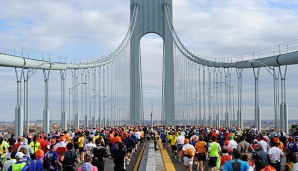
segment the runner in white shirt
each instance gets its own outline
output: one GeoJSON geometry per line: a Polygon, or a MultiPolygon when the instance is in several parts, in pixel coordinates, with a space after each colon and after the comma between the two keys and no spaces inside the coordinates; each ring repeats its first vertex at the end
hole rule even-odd
{"type": "Polygon", "coordinates": [[[276,170],[280,170],[281,169],[281,165],[280,160],[283,156],[284,158],[284,153],[281,151],[282,150],[276,147],[277,144],[275,142],[271,142],[271,146],[273,146],[268,150],[269,160],[269,164],[275,168],[276,170]]]}
{"type": "Polygon", "coordinates": [[[135,137],[136,137],[138,141],[137,145],[139,146],[141,137],[141,133],[140,130],[137,130],[136,134],[135,132],[135,137]]]}
{"type": "Polygon", "coordinates": [[[193,145],[189,144],[189,139],[185,139],[184,141],[184,145],[183,145],[181,153],[182,153],[183,157],[184,164],[186,168],[187,171],[191,171],[192,169],[194,155],[196,150],[195,149],[193,145]],[[189,156],[188,151],[188,150],[190,147],[193,153],[193,156],[189,156]]]}
{"type": "Polygon", "coordinates": [[[177,142],[178,146],[180,143],[183,147],[184,143],[185,137],[181,135],[180,134],[177,138],[177,142]]]}
{"type": "Polygon", "coordinates": [[[181,151],[184,144],[185,137],[182,135],[181,135],[180,131],[178,134],[180,135],[178,136],[176,142],[177,140],[178,148],[178,154],[179,162],[181,162],[181,158],[182,158],[180,154],[180,150],[181,151]]]}
{"type": "Polygon", "coordinates": [[[269,147],[267,142],[263,140],[265,139],[264,138],[261,134],[260,136],[260,140],[259,143],[262,145],[263,149],[267,154],[268,152],[269,147]]]}
{"type": "Polygon", "coordinates": [[[93,142],[93,138],[90,137],[88,140],[88,141],[87,145],[86,143],[84,149],[86,153],[87,154],[92,155],[91,152],[94,147],[96,147],[96,146],[93,142]]]}
{"type": "Polygon", "coordinates": [[[229,137],[231,138],[228,142],[228,147],[233,148],[231,149],[236,149],[238,144],[234,139],[234,137],[233,136],[229,137]]]}

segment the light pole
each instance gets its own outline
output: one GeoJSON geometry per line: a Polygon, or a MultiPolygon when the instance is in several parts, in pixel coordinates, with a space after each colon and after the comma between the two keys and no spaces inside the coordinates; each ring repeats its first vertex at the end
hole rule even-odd
{"type": "MultiPolygon", "coordinates": [[[[92,111],[91,113],[92,109],[92,103],[95,98],[95,97],[99,96],[98,97],[104,97],[104,98],[108,96],[100,96],[101,94],[102,93],[97,93],[95,94],[89,98],[90,102],[90,120],[92,117],[91,118],[92,114],[91,115],[92,111]]],[[[99,112],[99,116],[100,114],[101,116],[101,112],[99,112]]],[[[93,111],[94,113],[95,116],[95,110],[93,111]]],[[[90,123],[92,126],[92,121],[90,123]]],[[[100,116],[98,117],[101,118],[100,116]]],[[[101,110],[100,108],[99,110],[101,110]]],[[[100,122],[99,123],[100,125],[100,122]]]]}
{"type": "Polygon", "coordinates": [[[153,130],[153,98],[151,98],[151,127],[153,130]]]}
{"type": "Polygon", "coordinates": [[[120,112],[125,109],[122,107],[120,106],[122,105],[117,105],[119,106],[117,113],[117,121],[118,121],[117,125],[119,126],[123,126],[121,119],[120,115],[121,117],[121,114],[120,112]]]}
{"type": "MultiPolygon", "coordinates": [[[[230,122],[228,121],[229,116],[226,116],[230,114],[228,113],[232,113],[233,118],[233,122],[235,121],[234,104],[234,88],[233,86],[228,84],[224,82],[215,82],[216,84],[220,84],[221,87],[221,84],[224,84],[226,88],[225,87],[226,91],[226,112],[225,121],[226,119],[226,125],[230,125],[227,122],[230,122]],[[233,97],[232,98],[232,103],[230,102],[231,100],[231,93],[233,97]],[[232,110],[231,108],[232,105],[232,110]]],[[[221,103],[217,103],[218,106],[221,103]]],[[[218,121],[219,123],[221,122],[219,121],[218,121]]]]}
{"type": "MultiPolygon", "coordinates": [[[[209,94],[209,90],[208,93],[204,92],[202,92],[202,95],[198,95],[197,97],[203,96],[205,99],[206,95],[208,99],[208,113],[209,111],[208,119],[207,118],[207,116],[205,121],[206,123],[206,125],[212,126],[213,122],[212,121],[212,116],[211,112],[212,114],[211,106],[212,104],[210,103],[214,102],[214,98],[213,95],[209,94]],[[207,120],[208,120],[209,120],[209,124],[207,124],[207,120]]],[[[194,99],[194,101],[197,101],[197,99],[194,99]]]]}
{"type": "MultiPolygon", "coordinates": [[[[107,122],[106,115],[107,117],[105,109],[105,104],[110,100],[104,100],[103,103],[103,115],[104,119],[103,117],[104,121],[104,125],[103,123],[104,127],[106,127],[106,120],[107,122]]],[[[104,96],[105,99],[107,96],[104,96]]]]}
{"type": "MultiPolygon", "coordinates": [[[[79,83],[73,86],[74,87],[69,88],[69,102],[68,100],[69,104],[69,115],[67,116],[69,116],[68,120],[69,124],[69,128],[68,128],[70,131],[71,127],[71,122],[70,117],[71,113],[70,115],[71,111],[70,106],[71,106],[70,97],[71,94],[75,88],[82,84],[86,84],[85,85],[88,83],[79,83]]],[[[78,116],[77,114],[76,119],[79,123],[79,115],[78,116]]],[[[64,119],[67,119],[65,118],[64,117],[62,122],[64,123],[64,119]]],[[[79,128],[79,125],[76,126],[79,128]]]]}
{"type": "Polygon", "coordinates": [[[112,106],[111,109],[111,114],[114,116],[110,118],[113,118],[113,126],[120,126],[116,124],[118,123],[117,119],[118,121],[118,116],[119,106],[121,106],[116,104],[112,106]]]}

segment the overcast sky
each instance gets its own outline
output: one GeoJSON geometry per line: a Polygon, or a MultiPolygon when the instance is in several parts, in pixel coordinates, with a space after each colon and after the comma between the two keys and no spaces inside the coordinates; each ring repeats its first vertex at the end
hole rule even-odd
{"type": "MultiPolygon", "coordinates": [[[[130,18],[130,0],[91,0],[83,1],[79,0],[65,1],[47,0],[43,1],[29,0],[24,1],[10,0],[1,2],[0,11],[0,52],[21,55],[21,49],[24,48],[24,56],[39,59],[46,59],[50,56],[53,61],[76,61],[90,59],[96,59],[107,55],[117,48],[123,39],[128,28],[130,18]]],[[[196,54],[224,59],[249,52],[258,51],[262,49],[298,39],[298,1],[282,0],[248,0],[244,1],[234,0],[174,0],[173,5],[173,22],[179,37],[187,48],[196,54]]],[[[162,39],[156,35],[150,34],[143,37],[141,41],[142,55],[143,82],[145,113],[145,119],[149,118],[151,98],[153,97],[155,118],[160,118],[161,97],[162,49],[162,39]]],[[[14,120],[14,109],[16,105],[16,78],[13,68],[0,68],[0,104],[2,120],[14,120]]],[[[33,120],[42,118],[42,113],[44,106],[44,91],[43,76],[41,72],[37,72],[30,80],[30,114],[33,120]]],[[[266,70],[262,69],[260,79],[260,101],[263,118],[273,119],[273,91],[272,78],[266,70]]],[[[244,73],[243,91],[244,95],[244,119],[253,119],[254,97],[253,91],[254,86],[252,70],[246,69],[244,73]]],[[[289,107],[289,119],[297,117],[298,107],[296,98],[298,94],[295,66],[289,66],[287,80],[287,99],[289,107]]],[[[60,85],[59,72],[52,71],[50,77],[50,119],[60,118],[60,85]]],[[[236,75],[233,71],[233,80],[236,75]]],[[[233,87],[238,87],[234,82],[233,87]]]]}

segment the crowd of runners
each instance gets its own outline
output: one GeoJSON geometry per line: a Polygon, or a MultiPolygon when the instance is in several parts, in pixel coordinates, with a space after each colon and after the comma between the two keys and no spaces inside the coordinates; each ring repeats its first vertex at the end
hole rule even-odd
{"type": "Polygon", "coordinates": [[[42,170],[56,171],[60,170],[67,171],[79,170],[80,171],[101,171],[105,170],[105,159],[113,160],[114,166],[114,170],[121,171],[125,169],[136,152],[137,149],[144,143],[145,131],[148,137],[154,132],[145,127],[123,127],[84,129],[68,131],[57,131],[52,134],[32,134],[15,138],[12,134],[10,138],[6,137],[0,137],[0,151],[1,157],[0,166],[2,171],[44,171],[42,170]]]}
{"type": "MultiPolygon", "coordinates": [[[[125,170],[139,147],[143,145],[146,139],[151,136],[156,137],[155,132],[158,133],[163,145],[160,150],[168,150],[173,160],[179,162],[184,165],[187,171],[196,170],[202,171],[207,170],[242,171],[269,171],[276,170],[297,171],[298,169],[296,154],[298,150],[298,131],[291,135],[286,134],[280,129],[277,133],[273,129],[266,133],[259,132],[254,128],[244,130],[233,128],[215,128],[192,126],[159,126],[154,129],[144,126],[100,128],[65,131],[59,130],[52,134],[32,134],[20,137],[0,137],[0,166],[3,171],[41,171],[45,170],[56,171],[60,170],[67,171],[77,170],[82,171],[101,171],[105,170],[105,159],[113,160],[114,164],[114,170],[125,170]]],[[[156,140],[155,142],[155,150],[158,150],[156,140]]]]}
{"type": "Polygon", "coordinates": [[[273,129],[266,133],[259,132],[253,127],[250,129],[244,129],[244,130],[233,128],[219,128],[197,127],[159,127],[158,130],[164,148],[170,148],[172,153],[172,158],[184,164],[187,171],[196,170],[205,171],[208,167],[208,170],[241,171],[278,171],[282,169],[288,171],[298,171],[298,166],[296,154],[298,150],[298,131],[289,136],[281,129],[277,132],[273,129]]]}

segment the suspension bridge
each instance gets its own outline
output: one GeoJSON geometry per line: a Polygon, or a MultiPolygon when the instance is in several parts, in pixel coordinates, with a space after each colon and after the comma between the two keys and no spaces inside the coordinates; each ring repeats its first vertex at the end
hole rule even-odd
{"type": "Polygon", "coordinates": [[[84,121],[84,127],[109,126],[126,124],[131,125],[144,125],[144,115],[142,85],[141,81],[142,77],[140,62],[141,57],[140,48],[140,41],[143,36],[149,33],[158,34],[164,41],[163,51],[162,91],[161,125],[191,125],[195,124],[209,126],[236,126],[243,127],[243,70],[252,69],[254,74],[254,112],[254,125],[261,131],[261,113],[259,99],[259,81],[260,69],[265,68],[272,75],[274,99],[274,112],[275,128],[283,128],[288,134],[288,108],[286,96],[286,84],[287,66],[298,64],[298,41],[290,42],[249,54],[241,55],[234,58],[222,60],[218,58],[214,60],[206,59],[190,51],[179,38],[173,23],[172,0],[155,0],[151,1],[131,0],[130,11],[130,25],[123,40],[116,50],[104,57],[96,60],[75,63],[59,62],[51,60],[38,60],[12,54],[0,53],[0,66],[13,68],[15,72],[17,93],[17,103],[15,107],[15,127],[16,135],[23,135],[24,130],[29,134],[29,124],[30,118],[29,113],[29,89],[30,77],[38,70],[42,70],[45,96],[44,100],[43,121],[44,132],[50,132],[49,119],[50,115],[49,102],[49,79],[52,74],[59,74],[61,79],[61,128],[67,130],[70,126],[70,117],[74,118],[74,128],[78,130],[82,117],[84,121]],[[236,94],[237,107],[235,120],[233,105],[234,101],[234,94],[236,94]],[[236,75],[236,86],[232,86],[232,75],[236,75]],[[66,87],[66,81],[71,81],[71,87],[66,87]]]}

